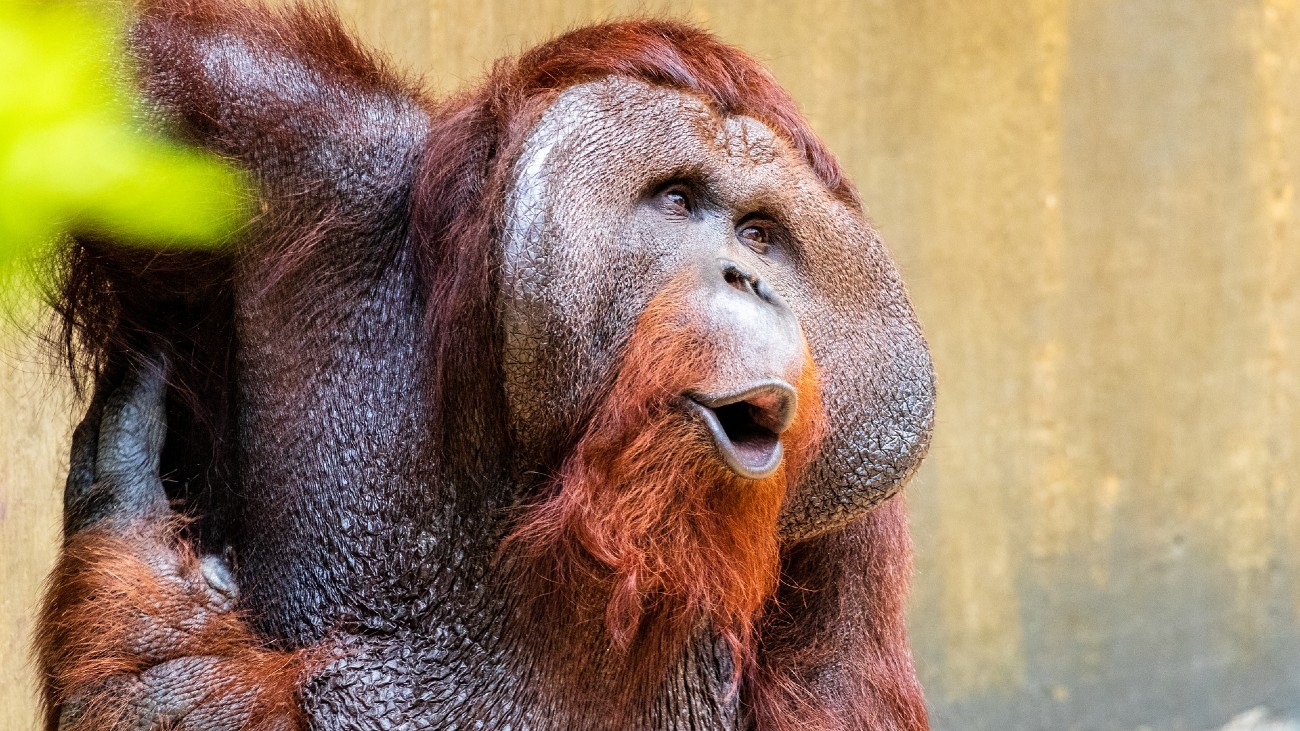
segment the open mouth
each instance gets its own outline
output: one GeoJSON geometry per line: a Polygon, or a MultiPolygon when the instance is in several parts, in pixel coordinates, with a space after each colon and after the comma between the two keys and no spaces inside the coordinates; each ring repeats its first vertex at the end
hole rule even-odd
{"type": "Polygon", "coordinates": [[[789,427],[797,407],[796,391],[788,384],[779,380],[771,380],[750,386],[740,391],[720,395],[688,394],[689,405],[702,419],[708,428],[718,451],[728,466],[741,477],[759,479],[770,476],[780,464],[783,455],[780,434],[789,427]]]}

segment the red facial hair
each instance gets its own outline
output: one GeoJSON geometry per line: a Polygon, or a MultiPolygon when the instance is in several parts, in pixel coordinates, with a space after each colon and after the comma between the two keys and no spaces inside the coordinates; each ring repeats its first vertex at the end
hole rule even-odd
{"type": "Polygon", "coordinates": [[[821,437],[824,419],[814,370],[808,358],[797,385],[798,409],[793,425],[782,434],[783,462],[771,476],[755,480],[740,477],[727,468],[716,452],[706,427],[684,408],[685,395],[715,369],[717,355],[680,303],[685,299],[671,287],[655,298],[637,323],[616,378],[541,502],[528,509],[509,541],[564,586],[599,586],[608,597],[604,620],[615,643],[626,649],[634,642],[673,648],[701,621],[707,621],[730,645],[738,674],[742,663],[752,658],[753,624],[765,601],[775,592],[779,574],[778,515],[788,486],[810,460],[821,437]]]}

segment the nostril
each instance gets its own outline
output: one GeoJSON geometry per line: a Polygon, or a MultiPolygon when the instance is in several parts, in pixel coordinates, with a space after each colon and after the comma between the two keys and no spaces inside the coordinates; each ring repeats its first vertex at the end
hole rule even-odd
{"type": "Polygon", "coordinates": [[[723,260],[722,265],[724,280],[732,287],[743,292],[759,295],[757,288],[759,284],[758,277],[745,269],[735,262],[728,260],[723,260]]]}
{"type": "Polygon", "coordinates": [[[753,292],[753,287],[749,280],[734,269],[729,269],[724,272],[724,279],[732,287],[745,292],[753,292]]]}

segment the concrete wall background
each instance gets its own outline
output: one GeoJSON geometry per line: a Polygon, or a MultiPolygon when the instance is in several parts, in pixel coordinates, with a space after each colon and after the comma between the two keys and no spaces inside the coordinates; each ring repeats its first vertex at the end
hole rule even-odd
{"type": "MultiPolygon", "coordinates": [[[[361,34],[445,90],[473,80],[490,60],[586,21],[645,12],[691,18],[765,60],[851,171],[903,270],[930,339],[940,378],[939,423],[931,458],[909,491],[919,563],[911,613],[914,644],[937,729],[1291,730],[1300,714],[1300,274],[1300,211],[1294,194],[1300,167],[1300,7],[1295,0],[1024,0],[713,0],[708,2],[337,0],[361,34]]],[[[53,559],[62,454],[72,409],[64,391],[47,384],[29,346],[10,337],[0,363],[0,727],[24,730],[35,723],[24,650],[38,583],[53,559]]]]}

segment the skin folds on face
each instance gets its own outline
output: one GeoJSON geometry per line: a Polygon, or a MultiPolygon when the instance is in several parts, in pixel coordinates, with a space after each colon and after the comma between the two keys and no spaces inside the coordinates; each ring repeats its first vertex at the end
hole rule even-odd
{"type": "Polygon", "coordinates": [[[562,441],[601,396],[638,317],[654,297],[683,272],[699,273],[691,307],[709,322],[716,365],[691,388],[704,396],[736,394],[767,380],[794,384],[804,339],[820,376],[828,426],[828,439],[783,505],[781,523],[786,537],[799,538],[835,528],[870,509],[901,486],[925,451],[932,417],[933,379],[926,349],[903,288],[885,250],[859,211],[830,194],[800,157],[764,124],[749,117],[723,117],[687,93],[614,77],[565,89],[541,117],[518,152],[513,188],[507,198],[500,269],[505,381],[513,436],[524,452],[545,459],[546,445],[562,441]],[[711,275],[729,265],[758,281],[779,305],[769,305],[711,275]]]}

